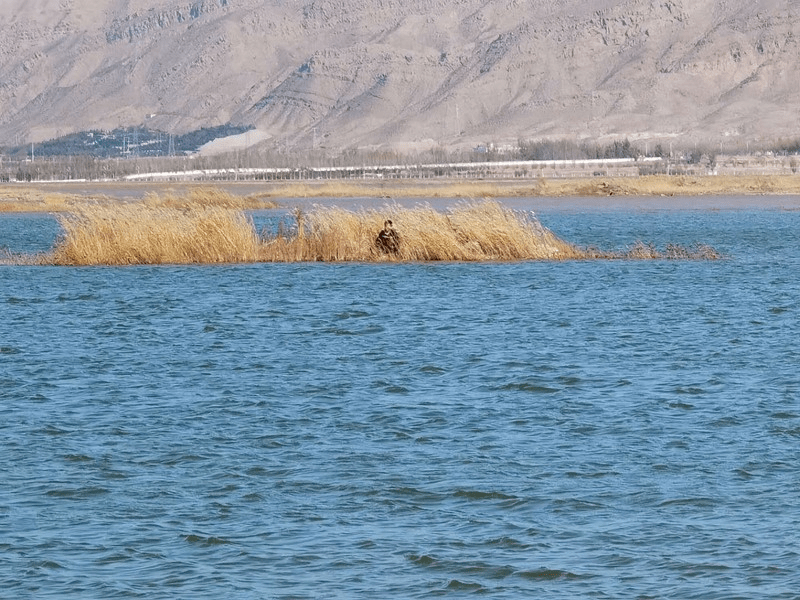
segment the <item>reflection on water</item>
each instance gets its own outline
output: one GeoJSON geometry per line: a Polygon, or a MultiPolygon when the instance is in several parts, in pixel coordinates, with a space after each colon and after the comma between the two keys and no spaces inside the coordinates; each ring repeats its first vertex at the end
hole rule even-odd
{"type": "MultiPolygon", "coordinates": [[[[0,267],[0,472],[1,582],[9,596],[352,597],[410,598],[478,592],[497,597],[752,597],[793,598],[800,583],[795,509],[800,418],[796,237],[800,213],[772,211],[551,212],[539,214],[545,226],[574,243],[619,249],[639,238],[656,244],[708,242],[729,257],[721,261],[583,261],[565,263],[346,265],[321,264],[108,268],[0,267]]],[[[47,217],[0,217],[0,244],[16,252],[48,249],[56,233],[47,217]]]]}

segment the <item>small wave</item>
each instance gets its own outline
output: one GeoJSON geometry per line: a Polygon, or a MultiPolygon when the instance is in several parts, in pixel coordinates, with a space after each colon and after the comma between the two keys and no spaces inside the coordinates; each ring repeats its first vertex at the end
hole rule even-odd
{"type": "Polygon", "coordinates": [[[334,335],[343,336],[356,335],[355,332],[346,329],[334,328],[328,328],[325,332],[334,335]]]}
{"type": "Polygon", "coordinates": [[[351,311],[346,311],[335,314],[335,318],[342,320],[354,318],[359,318],[368,317],[372,315],[366,311],[358,310],[353,310],[351,311]]]}
{"type": "Polygon", "coordinates": [[[388,393],[393,394],[407,394],[411,391],[404,386],[394,385],[393,386],[389,386],[384,390],[388,393]]]}
{"type": "Polygon", "coordinates": [[[793,419],[798,418],[799,414],[792,412],[777,412],[770,415],[772,418],[779,419],[793,419]]]}
{"type": "Polygon", "coordinates": [[[454,498],[465,498],[471,500],[517,500],[516,496],[505,494],[501,492],[489,492],[473,490],[458,490],[453,493],[454,498]]]}
{"type": "Polygon", "coordinates": [[[86,488],[49,490],[46,494],[49,497],[77,500],[87,499],[109,493],[108,488],[98,487],[84,487],[86,488]]]}
{"type": "Polygon", "coordinates": [[[70,433],[69,431],[52,425],[48,425],[37,432],[48,435],[66,435],[70,433]]]}
{"type": "Polygon", "coordinates": [[[184,535],[184,540],[191,544],[194,544],[202,546],[216,546],[232,544],[233,542],[224,538],[213,536],[209,536],[209,537],[192,534],[184,535]]]}
{"type": "Polygon", "coordinates": [[[675,389],[675,393],[679,394],[694,395],[703,395],[707,391],[698,386],[680,386],[675,389]]]}
{"type": "Polygon", "coordinates": [[[182,455],[174,455],[170,456],[163,460],[163,464],[167,466],[174,466],[183,464],[188,463],[198,462],[206,460],[206,457],[200,455],[192,454],[186,454],[182,455]]]}
{"type": "Polygon", "coordinates": [[[548,581],[564,579],[567,580],[577,580],[590,578],[590,576],[576,574],[569,571],[557,569],[540,568],[536,570],[518,571],[516,575],[525,579],[537,581],[548,581]]]}
{"type": "Polygon", "coordinates": [[[377,325],[373,325],[360,330],[353,330],[333,327],[326,329],[326,333],[327,333],[339,336],[349,336],[370,335],[379,334],[385,331],[384,327],[377,325]]]}
{"type": "Polygon", "coordinates": [[[91,294],[77,294],[73,295],[67,294],[61,294],[55,299],[59,302],[80,301],[89,301],[98,299],[98,296],[91,294]]]}
{"type": "Polygon", "coordinates": [[[115,552],[115,553],[105,556],[96,560],[95,563],[99,565],[112,565],[116,563],[126,562],[132,558],[128,555],[123,553],[115,552]]]}
{"type": "Polygon", "coordinates": [[[779,315],[789,311],[790,309],[786,307],[771,307],[768,312],[774,315],[779,315]]]}
{"type": "Polygon", "coordinates": [[[64,456],[64,459],[70,462],[90,462],[94,460],[90,457],[82,454],[69,454],[64,456]]]}
{"type": "Polygon", "coordinates": [[[411,562],[417,566],[449,572],[495,580],[501,580],[516,574],[517,570],[511,566],[505,565],[496,565],[480,561],[476,562],[472,561],[463,561],[443,559],[439,559],[427,554],[412,554],[405,557],[411,562]]]}
{"type": "Polygon", "coordinates": [[[407,556],[407,559],[418,566],[427,567],[434,566],[438,561],[434,557],[427,555],[418,555],[412,554],[407,556]]]}
{"type": "Polygon", "coordinates": [[[658,506],[661,507],[684,506],[690,506],[706,508],[715,507],[718,503],[714,499],[706,497],[699,497],[695,498],[679,498],[662,501],[658,506]]]}
{"type": "Polygon", "coordinates": [[[11,296],[6,299],[6,303],[14,305],[19,305],[40,304],[46,302],[40,298],[28,299],[11,296]]]}
{"type": "Polygon", "coordinates": [[[396,496],[413,498],[416,501],[424,500],[425,501],[440,501],[443,497],[439,494],[422,490],[411,487],[400,487],[396,488],[389,489],[390,493],[396,496]]]}
{"type": "Polygon", "coordinates": [[[35,561],[31,566],[35,568],[39,568],[43,569],[54,570],[63,569],[63,566],[57,562],[50,560],[43,560],[41,561],[35,561]]]}
{"type": "Polygon", "coordinates": [[[567,477],[572,478],[576,478],[591,479],[609,477],[617,476],[620,474],[615,471],[606,471],[584,472],[569,471],[565,473],[567,477]]]}
{"type": "Polygon", "coordinates": [[[479,593],[484,591],[484,587],[478,583],[466,582],[462,582],[458,580],[454,579],[448,582],[447,589],[453,591],[465,591],[479,593]]]}
{"type": "Polygon", "coordinates": [[[741,421],[735,417],[730,416],[726,417],[723,417],[712,422],[711,425],[715,427],[731,427],[735,426],[740,425],[741,421]]]}
{"type": "Polygon", "coordinates": [[[489,546],[507,549],[524,550],[531,548],[531,545],[523,543],[516,539],[508,536],[503,536],[503,537],[492,539],[485,543],[489,546]]]}
{"type": "Polygon", "coordinates": [[[695,409],[693,405],[681,402],[673,402],[669,404],[669,408],[673,408],[685,410],[690,410],[695,409]]]}
{"type": "Polygon", "coordinates": [[[771,429],[771,433],[781,436],[800,437],[800,427],[792,427],[788,428],[786,427],[776,427],[771,429]]]}
{"type": "Polygon", "coordinates": [[[411,391],[404,386],[387,382],[383,380],[379,380],[374,383],[375,387],[383,390],[384,392],[392,394],[407,394],[411,391]]]}
{"type": "Polygon", "coordinates": [[[590,511],[607,508],[605,505],[600,503],[571,498],[569,499],[559,499],[554,501],[555,509],[553,509],[557,512],[585,511],[590,511]]]}
{"type": "Polygon", "coordinates": [[[560,389],[551,387],[544,385],[528,382],[522,382],[520,383],[512,383],[504,385],[499,388],[500,391],[517,391],[535,394],[546,394],[559,393],[560,389]]]}

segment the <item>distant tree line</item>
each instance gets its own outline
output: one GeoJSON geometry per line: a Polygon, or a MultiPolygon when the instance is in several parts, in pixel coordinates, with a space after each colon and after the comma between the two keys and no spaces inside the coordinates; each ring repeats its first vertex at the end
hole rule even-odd
{"type": "MultiPolygon", "coordinates": [[[[626,139],[603,144],[570,140],[519,140],[516,145],[503,146],[489,143],[470,149],[453,151],[441,146],[435,146],[413,153],[401,153],[393,150],[348,148],[340,149],[299,147],[280,141],[212,156],[194,154],[195,150],[211,139],[244,132],[247,128],[225,126],[216,128],[205,128],[173,138],[172,142],[162,133],[143,130],[121,129],[110,132],[86,132],[63,137],[50,143],[36,144],[33,160],[29,148],[21,147],[0,152],[0,181],[24,181],[78,179],[116,179],[135,174],[200,170],[226,170],[219,178],[236,178],[240,169],[284,168],[294,170],[293,174],[281,176],[298,178],[305,168],[406,166],[457,163],[487,163],[501,161],[534,161],[661,157],[667,159],[662,163],[642,163],[640,174],[671,172],[666,163],[714,168],[719,154],[740,155],[754,152],[784,154],[794,154],[800,151],[800,140],[785,140],[769,148],[751,146],[722,148],[712,145],[695,145],[679,147],[677,143],[668,145],[635,144],[626,139]],[[174,147],[174,154],[168,151],[170,146],[174,147]]],[[[799,162],[792,162],[792,171],[798,170],[799,162]]],[[[443,167],[438,175],[447,175],[447,169],[443,167]]],[[[255,178],[268,176],[255,174],[255,178]]]]}
{"type": "Polygon", "coordinates": [[[618,140],[604,146],[594,143],[578,143],[572,140],[563,139],[559,140],[519,141],[516,156],[519,160],[577,160],[615,158],[636,158],[644,154],[627,139],[623,141],[618,140]]]}

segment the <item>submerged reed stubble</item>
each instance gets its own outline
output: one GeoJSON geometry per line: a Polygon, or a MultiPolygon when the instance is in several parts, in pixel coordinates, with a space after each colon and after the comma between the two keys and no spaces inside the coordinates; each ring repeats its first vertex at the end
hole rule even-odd
{"type": "Polygon", "coordinates": [[[531,214],[511,210],[494,201],[463,202],[443,213],[428,206],[409,208],[389,204],[380,210],[350,211],[335,207],[316,207],[309,212],[295,211],[295,222],[290,233],[284,231],[257,233],[252,219],[240,210],[215,206],[184,205],[177,209],[157,202],[83,206],[74,212],[58,217],[64,232],[45,262],[63,265],[105,265],[324,261],[341,262],[560,260],[598,258],[713,258],[710,254],[693,256],[690,250],[664,255],[649,247],[646,257],[641,245],[626,253],[608,253],[580,248],[557,237],[531,214]],[[385,254],[376,247],[375,238],[387,217],[393,220],[400,236],[398,253],[385,254]]]}

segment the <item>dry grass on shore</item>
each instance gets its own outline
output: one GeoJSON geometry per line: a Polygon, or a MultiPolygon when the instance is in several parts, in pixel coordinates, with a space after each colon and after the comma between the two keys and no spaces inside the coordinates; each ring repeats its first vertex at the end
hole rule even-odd
{"type": "Polygon", "coordinates": [[[800,177],[793,175],[777,175],[761,176],[747,175],[739,176],[729,175],[707,176],[678,176],[652,175],[654,176],[607,178],[593,178],[582,180],[548,180],[541,190],[543,195],[564,196],[684,196],[800,194],[800,177]]]}
{"type": "MultiPolygon", "coordinates": [[[[143,201],[148,205],[175,208],[187,208],[191,206],[215,206],[244,210],[274,208],[281,198],[344,198],[348,197],[441,198],[566,197],[599,196],[642,197],[704,196],[800,195],[800,175],[723,175],[713,176],[653,175],[637,177],[540,178],[498,180],[435,179],[429,180],[343,180],[292,182],[263,182],[257,194],[239,196],[213,186],[190,184],[177,184],[178,194],[171,185],[163,185],[158,194],[145,194],[143,201]]],[[[69,193],[47,185],[27,184],[0,185],[0,212],[68,212],[86,204],[123,202],[104,195],[111,188],[115,189],[126,184],[89,184],[81,184],[81,189],[94,189],[98,192],[91,195],[69,193]]],[[[128,186],[132,197],[142,193],[138,186],[128,186]]],[[[64,184],[61,188],[69,190],[71,184],[64,184]]]]}
{"type": "MultiPolygon", "coordinates": [[[[52,191],[46,188],[14,185],[0,188],[0,212],[48,212],[59,213],[77,211],[82,207],[102,205],[109,206],[130,201],[111,198],[102,194],[85,195],[52,191]]],[[[236,195],[212,186],[192,186],[181,190],[180,194],[170,189],[166,189],[161,193],[146,193],[141,201],[144,205],[154,208],[174,208],[181,209],[201,207],[215,207],[242,210],[251,210],[276,208],[279,204],[265,194],[256,194],[245,196],[236,195]]]]}
{"type": "Polygon", "coordinates": [[[264,195],[274,198],[294,198],[357,197],[382,196],[400,198],[492,198],[515,197],[647,196],[684,196],[800,194],[800,175],[722,175],[714,176],[652,175],[635,177],[539,178],[504,180],[373,180],[272,183],[266,185],[264,195]]]}
{"type": "Polygon", "coordinates": [[[422,198],[491,198],[521,196],[537,196],[542,184],[535,180],[513,181],[439,180],[398,180],[314,181],[286,183],[271,183],[267,186],[265,194],[272,198],[322,198],[369,197],[422,198]]]}
{"type": "Polygon", "coordinates": [[[243,196],[235,195],[215,187],[200,187],[196,188],[190,188],[182,194],[177,194],[172,191],[164,193],[149,193],[144,196],[143,202],[148,208],[192,209],[199,208],[219,208],[241,210],[253,210],[278,208],[278,203],[262,194],[243,196]]]}
{"type": "Polygon", "coordinates": [[[72,210],[77,206],[86,202],[86,197],[74,194],[67,194],[28,188],[22,189],[15,186],[11,188],[0,188],[0,213],[29,212],[59,212],[72,210]]]}
{"type": "Polygon", "coordinates": [[[251,219],[239,210],[210,206],[173,207],[140,203],[83,206],[74,212],[58,216],[64,233],[51,253],[27,261],[58,265],[210,264],[219,263],[325,261],[330,262],[485,261],[684,258],[689,259],[711,259],[719,257],[711,248],[670,247],[664,253],[644,244],[637,244],[627,251],[616,253],[580,248],[557,237],[530,214],[511,210],[494,201],[464,202],[443,213],[426,206],[411,208],[389,205],[380,210],[349,211],[334,207],[318,207],[308,213],[297,210],[289,232],[282,228],[258,235],[251,219]],[[400,236],[400,248],[397,254],[382,254],[373,242],[385,218],[392,218],[400,236]]]}

